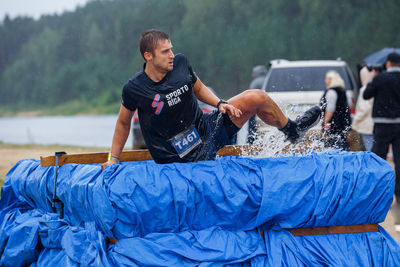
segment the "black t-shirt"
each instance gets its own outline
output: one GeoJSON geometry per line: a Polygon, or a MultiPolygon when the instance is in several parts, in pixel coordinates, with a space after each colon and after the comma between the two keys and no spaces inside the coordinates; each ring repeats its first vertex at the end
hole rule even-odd
{"type": "Polygon", "coordinates": [[[154,160],[158,163],[183,162],[188,162],[197,161],[200,153],[202,153],[199,144],[195,149],[191,150],[186,154],[180,157],[177,151],[172,144],[172,138],[194,127],[202,139],[205,140],[206,128],[203,118],[203,114],[199,106],[193,91],[193,85],[197,81],[197,77],[193,71],[186,57],[182,54],[177,54],[174,59],[174,65],[173,70],[168,72],[164,78],[159,82],[155,82],[148,77],[144,70],[137,73],[125,84],[122,94],[122,105],[133,112],[137,108],[142,133],[147,146],[154,160]]]}

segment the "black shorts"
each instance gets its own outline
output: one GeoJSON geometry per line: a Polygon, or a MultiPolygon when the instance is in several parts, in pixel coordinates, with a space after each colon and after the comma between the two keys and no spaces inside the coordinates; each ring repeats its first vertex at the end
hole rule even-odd
{"type": "Polygon", "coordinates": [[[204,145],[202,149],[202,155],[200,160],[214,160],[216,156],[217,151],[226,145],[232,144],[235,137],[240,128],[235,125],[231,120],[227,114],[222,114],[216,110],[212,112],[204,115],[205,125],[206,123],[207,133],[206,140],[204,140],[204,145]]]}

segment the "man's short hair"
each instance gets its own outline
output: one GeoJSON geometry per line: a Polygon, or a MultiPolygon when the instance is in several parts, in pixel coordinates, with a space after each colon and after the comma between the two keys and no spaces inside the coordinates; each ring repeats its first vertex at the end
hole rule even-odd
{"type": "Polygon", "coordinates": [[[144,54],[145,52],[149,52],[153,54],[156,46],[159,41],[164,40],[168,40],[170,39],[168,35],[168,34],[158,30],[150,29],[152,30],[147,30],[146,32],[142,33],[139,46],[142,57],[144,58],[144,54]]]}
{"type": "Polygon", "coordinates": [[[389,54],[387,58],[387,61],[391,61],[389,62],[394,63],[396,64],[400,63],[400,55],[398,54],[399,53],[393,52],[389,54]]]}

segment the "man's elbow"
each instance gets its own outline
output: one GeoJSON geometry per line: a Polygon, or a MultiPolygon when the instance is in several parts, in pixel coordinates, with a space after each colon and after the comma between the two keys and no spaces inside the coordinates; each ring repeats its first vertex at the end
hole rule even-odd
{"type": "Polygon", "coordinates": [[[131,126],[131,120],[130,120],[119,118],[117,121],[117,128],[118,128],[125,131],[129,131],[131,126]]]}
{"type": "Polygon", "coordinates": [[[365,90],[362,96],[363,96],[363,99],[367,100],[371,98],[372,96],[367,92],[365,90]]]}
{"type": "Polygon", "coordinates": [[[128,121],[123,121],[122,123],[121,121],[121,126],[125,131],[129,131],[131,126],[131,122],[130,121],[126,122],[128,121]]]}

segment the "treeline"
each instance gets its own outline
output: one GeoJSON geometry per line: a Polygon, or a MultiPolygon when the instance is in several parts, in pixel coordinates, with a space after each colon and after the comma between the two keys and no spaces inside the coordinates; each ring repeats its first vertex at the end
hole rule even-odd
{"type": "Polygon", "coordinates": [[[335,59],[340,57],[348,62],[353,68],[367,55],[384,47],[399,47],[400,6],[397,0],[382,0],[378,1],[348,0],[325,1],[319,0],[217,0],[95,0],[73,12],[66,12],[61,15],[43,16],[37,21],[27,17],[5,18],[0,25],[0,106],[7,109],[18,109],[54,107],[64,103],[79,102],[89,106],[105,106],[119,102],[122,87],[129,77],[142,68],[143,61],[138,50],[138,41],[142,31],[152,28],[162,29],[170,34],[174,47],[174,52],[187,54],[194,69],[204,83],[214,88],[221,97],[229,97],[240,92],[248,86],[251,78],[251,70],[254,65],[265,64],[270,60],[278,58],[295,59],[335,59]]]}

